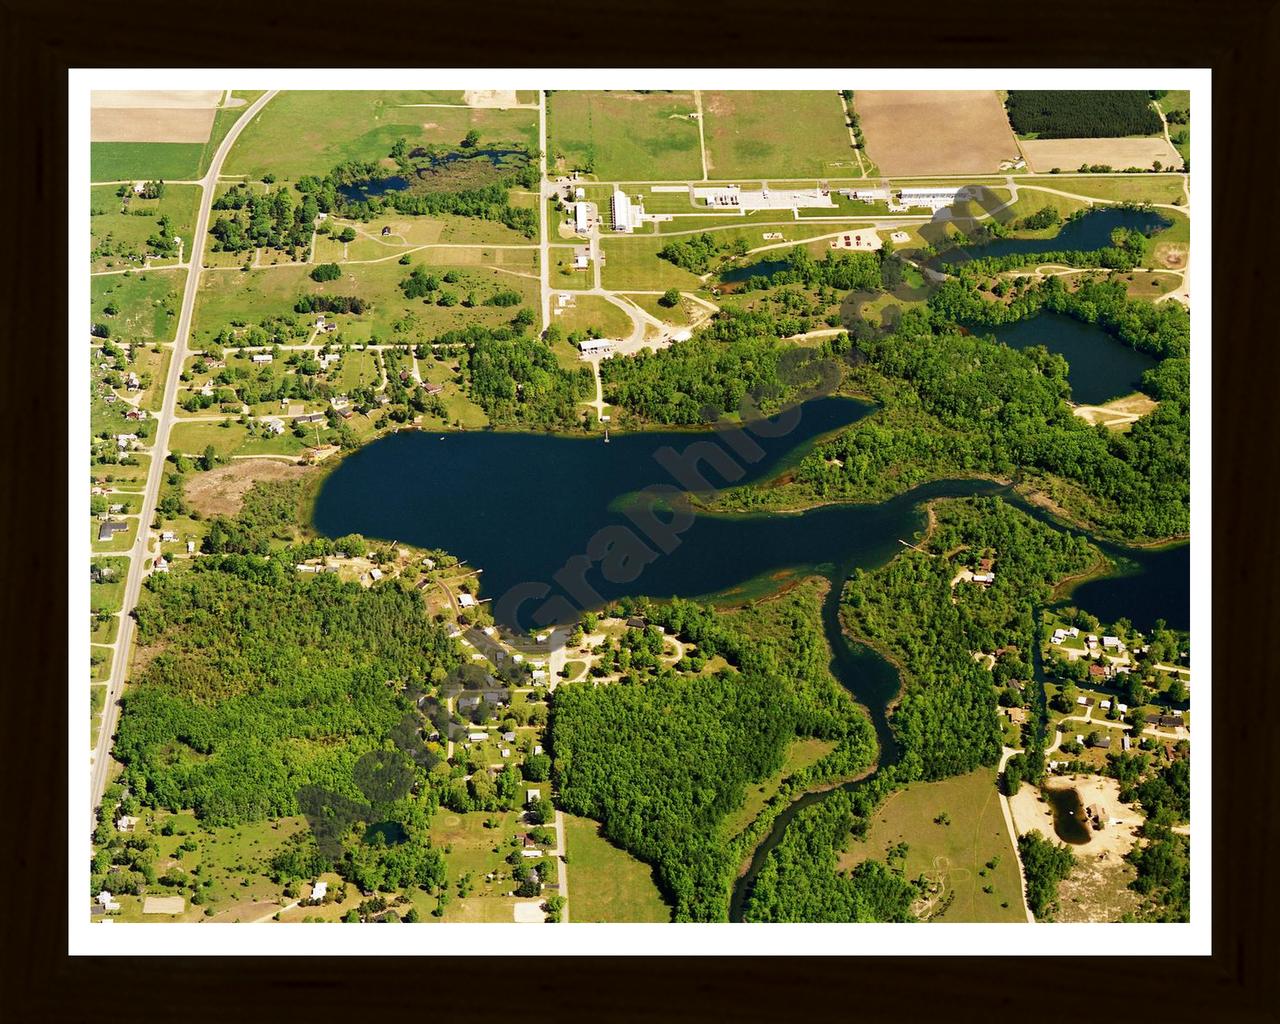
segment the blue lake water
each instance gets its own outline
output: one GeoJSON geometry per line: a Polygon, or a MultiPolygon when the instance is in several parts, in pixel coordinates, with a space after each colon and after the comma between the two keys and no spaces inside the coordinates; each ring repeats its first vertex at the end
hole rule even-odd
{"type": "Polygon", "coordinates": [[[1064,225],[1056,235],[1048,238],[1005,238],[978,245],[967,246],[942,253],[938,258],[943,266],[976,258],[997,257],[1015,254],[1028,255],[1059,251],[1094,251],[1111,246],[1111,233],[1117,226],[1149,234],[1169,224],[1158,212],[1112,207],[1094,210],[1064,225]]]}

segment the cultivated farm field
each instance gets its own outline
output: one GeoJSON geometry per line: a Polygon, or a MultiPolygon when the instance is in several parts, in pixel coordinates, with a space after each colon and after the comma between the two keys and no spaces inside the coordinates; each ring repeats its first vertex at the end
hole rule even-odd
{"type": "Polygon", "coordinates": [[[1040,173],[1050,172],[1054,167],[1069,171],[1077,169],[1083,164],[1109,166],[1120,171],[1130,167],[1149,168],[1158,160],[1163,167],[1181,167],[1181,156],[1162,136],[1145,137],[1112,138],[1046,139],[1023,140],[1019,144],[1031,170],[1040,173]]]}
{"type": "Polygon", "coordinates": [[[553,170],[566,173],[577,168],[587,169],[600,180],[696,180],[702,178],[698,124],[687,115],[696,110],[693,94],[687,92],[581,91],[557,91],[549,98],[548,123],[549,158],[555,162],[553,170]]]}
{"type": "Polygon", "coordinates": [[[860,91],[855,91],[853,103],[866,141],[866,156],[877,165],[883,175],[988,174],[998,170],[1001,162],[1018,158],[1018,148],[1001,103],[995,91],[860,91]]]}

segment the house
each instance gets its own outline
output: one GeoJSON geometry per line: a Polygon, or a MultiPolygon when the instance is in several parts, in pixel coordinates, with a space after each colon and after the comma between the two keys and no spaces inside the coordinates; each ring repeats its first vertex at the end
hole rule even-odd
{"type": "Polygon", "coordinates": [[[482,742],[488,739],[489,734],[486,732],[470,732],[468,735],[468,739],[472,742],[482,742]]]}
{"type": "Polygon", "coordinates": [[[1128,752],[1131,748],[1131,741],[1128,733],[1124,733],[1121,738],[1122,750],[1128,752]]]}
{"type": "Polygon", "coordinates": [[[444,389],[444,384],[428,382],[423,385],[424,392],[429,395],[433,396],[441,394],[444,389]]]}
{"type": "Polygon", "coordinates": [[[535,745],[533,752],[536,756],[543,753],[543,747],[540,745],[535,745]]]}
{"type": "Polygon", "coordinates": [[[993,569],[994,559],[987,557],[979,559],[979,569],[983,572],[989,572],[993,569]]]}
{"type": "Polygon", "coordinates": [[[318,881],[313,884],[312,892],[310,899],[320,901],[326,897],[327,891],[327,882],[323,881],[318,881]]]}
{"type": "Polygon", "coordinates": [[[319,571],[319,567],[317,566],[303,563],[299,563],[295,567],[297,571],[305,573],[315,573],[319,571]]]}
{"type": "Polygon", "coordinates": [[[1106,679],[1108,675],[1108,670],[1103,666],[1096,663],[1091,663],[1088,668],[1089,676],[1096,679],[1106,679]]]}
{"type": "Polygon", "coordinates": [[[1026,723],[1028,717],[1025,709],[1021,708],[1012,707],[1004,709],[1010,721],[1015,724],[1022,724],[1026,723]]]}
{"type": "Polygon", "coordinates": [[[120,903],[114,900],[111,893],[106,890],[101,890],[97,896],[97,904],[107,912],[112,912],[120,910],[120,903]]]}
{"type": "Polygon", "coordinates": [[[500,749],[500,754],[502,758],[509,758],[511,753],[510,749],[504,747],[500,749]]]}
{"type": "Polygon", "coordinates": [[[1109,749],[1111,745],[1111,737],[1108,735],[1103,735],[1091,745],[1096,749],[1109,749]]]}
{"type": "Polygon", "coordinates": [[[189,539],[186,543],[186,552],[189,554],[194,554],[196,547],[195,542],[189,539]]]}
{"type": "Polygon", "coordinates": [[[467,592],[464,591],[459,593],[458,598],[458,603],[460,607],[467,608],[475,606],[476,600],[474,596],[467,592]]]}
{"type": "Polygon", "coordinates": [[[641,616],[632,616],[627,619],[626,624],[628,628],[639,628],[644,629],[647,625],[647,620],[641,616]]]}
{"type": "Polygon", "coordinates": [[[285,427],[283,421],[276,417],[267,417],[260,421],[268,432],[273,435],[279,436],[285,432],[285,427]]]}
{"type": "Polygon", "coordinates": [[[1088,706],[1088,699],[1082,695],[1077,698],[1076,704],[1080,706],[1088,706]]]}
{"type": "Polygon", "coordinates": [[[577,248],[574,253],[572,266],[576,270],[586,270],[589,266],[589,251],[585,248],[577,248]]]}
{"type": "Polygon", "coordinates": [[[130,409],[125,415],[125,419],[132,421],[143,421],[147,419],[149,414],[145,410],[135,409],[130,409]]]}
{"type": "Polygon", "coordinates": [[[159,556],[154,563],[154,571],[159,572],[167,572],[169,568],[169,564],[163,556],[159,556]]]}
{"type": "Polygon", "coordinates": [[[117,831],[125,833],[132,833],[135,829],[139,819],[135,816],[122,815],[116,822],[117,831]]]}
{"type": "Polygon", "coordinates": [[[1109,710],[1112,706],[1110,700],[1104,700],[1100,702],[1099,707],[1103,710],[1109,710]]]}
{"type": "Polygon", "coordinates": [[[111,541],[117,533],[124,532],[129,528],[126,522],[115,520],[109,520],[102,523],[99,528],[97,538],[100,541],[111,541]]]}
{"type": "Polygon", "coordinates": [[[1128,705],[1123,703],[1117,702],[1115,706],[1117,711],[1122,714],[1127,713],[1129,709],[1128,705]]]}
{"type": "Polygon", "coordinates": [[[163,531],[160,535],[161,542],[173,542],[176,538],[176,534],[172,531],[163,531]]]}
{"type": "Polygon", "coordinates": [[[251,357],[251,362],[255,364],[268,364],[273,362],[273,355],[270,353],[261,352],[263,353],[254,353],[251,357]]]}
{"type": "Polygon", "coordinates": [[[516,734],[511,731],[502,733],[502,739],[506,742],[514,742],[516,738],[516,734]]]}
{"type": "Polygon", "coordinates": [[[376,567],[371,569],[369,575],[371,580],[375,582],[383,578],[383,572],[376,567]]]}
{"type": "Polygon", "coordinates": [[[985,585],[991,584],[995,578],[994,572],[981,572],[972,574],[973,582],[985,585]]]}
{"type": "Polygon", "coordinates": [[[114,404],[118,399],[118,395],[113,391],[109,391],[102,397],[107,404],[114,404]]]}
{"type": "Polygon", "coordinates": [[[531,804],[541,800],[541,794],[539,789],[534,788],[526,789],[526,804],[531,804]]]}
{"type": "Polygon", "coordinates": [[[521,852],[522,857],[529,858],[540,858],[543,852],[539,849],[533,848],[535,849],[523,849],[521,852]]]}
{"type": "Polygon", "coordinates": [[[139,378],[135,372],[130,372],[127,376],[126,382],[127,390],[131,391],[140,390],[141,387],[139,378]]]}
{"type": "Polygon", "coordinates": [[[134,434],[118,434],[116,437],[118,447],[122,450],[126,450],[130,448],[134,442],[138,441],[138,435],[134,434]]]}
{"type": "Polygon", "coordinates": [[[1066,633],[1073,638],[1078,638],[1079,634],[1079,628],[1072,626],[1067,629],[1066,633]]]}
{"type": "Polygon", "coordinates": [[[1102,642],[1104,649],[1123,649],[1123,646],[1121,642],[1117,637],[1104,635],[1102,638],[1102,642]]]}
{"type": "Polygon", "coordinates": [[[473,694],[468,694],[458,698],[456,704],[459,709],[466,709],[478,707],[481,702],[481,698],[473,694]]]}
{"type": "Polygon", "coordinates": [[[296,424],[308,424],[325,422],[327,418],[324,413],[316,412],[295,417],[292,421],[296,424]]]}
{"type": "Polygon", "coordinates": [[[381,230],[381,236],[384,237],[391,235],[391,229],[389,225],[384,225],[381,230]]]}

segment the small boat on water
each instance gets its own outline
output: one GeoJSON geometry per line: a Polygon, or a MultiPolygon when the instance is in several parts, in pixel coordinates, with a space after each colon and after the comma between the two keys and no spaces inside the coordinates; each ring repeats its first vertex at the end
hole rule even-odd
{"type": "Polygon", "coordinates": [[[608,429],[606,426],[604,437],[604,441],[606,444],[609,443],[608,429]]]}

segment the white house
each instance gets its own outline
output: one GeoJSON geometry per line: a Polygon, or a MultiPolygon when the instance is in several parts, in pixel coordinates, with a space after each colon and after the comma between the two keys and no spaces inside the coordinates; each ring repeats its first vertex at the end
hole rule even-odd
{"type": "Polygon", "coordinates": [[[327,882],[323,881],[318,881],[314,883],[311,895],[311,899],[316,900],[323,900],[327,892],[327,882]]]}
{"type": "Polygon", "coordinates": [[[486,732],[472,732],[468,734],[469,740],[473,742],[479,742],[487,740],[489,734],[486,732]]]}
{"type": "Polygon", "coordinates": [[[163,531],[160,535],[161,542],[173,542],[176,538],[176,534],[172,531],[163,531]]]}
{"type": "Polygon", "coordinates": [[[255,364],[268,364],[273,362],[273,355],[270,353],[254,353],[251,358],[251,361],[255,364]]]}
{"type": "Polygon", "coordinates": [[[972,574],[972,578],[975,583],[985,584],[989,584],[993,582],[995,578],[995,574],[992,572],[986,572],[984,573],[976,573],[972,574]]]}
{"type": "Polygon", "coordinates": [[[285,431],[285,426],[282,420],[276,417],[266,417],[261,421],[268,432],[274,435],[282,435],[285,431]]]}
{"type": "Polygon", "coordinates": [[[574,229],[577,234],[586,234],[589,229],[589,207],[587,203],[583,202],[576,202],[574,209],[574,229]]]}
{"type": "Polygon", "coordinates": [[[461,592],[458,596],[458,602],[461,607],[466,608],[473,607],[476,603],[474,596],[466,592],[461,592]]]}
{"type": "Polygon", "coordinates": [[[535,849],[525,849],[520,852],[523,858],[539,858],[543,855],[541,850],[535,849]]]}
{"type": "Polygon", "coordinates": [[[120,910],[120,904],[114,900],[111,893],[106,890],[101,890],[97,896],[97,903],[108,911],[120,910]]]}
{"type": "Polygon", "coordinates": [[[1102,642],[1104,649],[1121,649],[1123,645],[1117,637],[1104,635],[1102,638],[1102,642]]]}
{"type": "Polygon", "coordinates": [[[188,554],[194,554],[196,547],[195,542],[189,539],[186,543],[186,550],[188,554]]]}
{"type": "Polygon", "coordinates": [[[375,582],[381,579],[384,575],[380,569],[376,568],[372,568],[370,571],[370,578],[375,582]]]}
{"type": "Polygon", "coordinates": [[[535,788],[531,788],[526,790],[526,804],[531,804],[541,799],[541,791],[535,788]]]}

